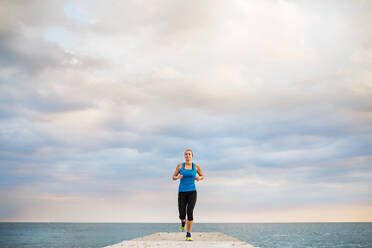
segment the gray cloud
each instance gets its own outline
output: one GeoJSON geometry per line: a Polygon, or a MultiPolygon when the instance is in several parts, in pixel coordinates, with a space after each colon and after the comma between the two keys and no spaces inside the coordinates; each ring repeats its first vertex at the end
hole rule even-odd
{"type": "Polygon", "coordinates": [[[0,206],[0,217],[27,215],[21,207],[24,202],[38,204],[26,197],[28,192],[46,205],[65,200],[67,204],[78,200],[82,193],[89,195],[81,207],[105,195],[113,198],[124,193],[140,202],[136,195],[164,192],[170,195],[178,186],[170,178],[177,163],[182,162],[184,149],[192,148],[196,154],[195,161],[201,165],[208,179],[200,185],[201,192],[222,211],[229,206],[239,211],[272,210],[274,205],[280,209],[332,202],[336,204],[370,204],[371,120],[370,54],[368,29],[359,23],[367,23],[368,13],[360,8],[364,4],[345,2],[337,7],[330,2],[313,7],[288,1],[279,3],[271,1],[229,4],[218,1],[176,3],[172,1],[148,3],[126,1],[113,4],[56,1],[10,2],[2,3],[0,31],[0,160],[1,194],[11,203],[0,206]],[[332,17],[316,12],[324,7],[336,9],[332,17]],[[340,41],[333,45],[327,39],[332,36],[340,41]],[[11,213],[12,204],[20,210],[11,213]],[[331,29],[330,37],[321,35],[331,29]],[[355,13],[360,15],[355,22],[355,13]]]}

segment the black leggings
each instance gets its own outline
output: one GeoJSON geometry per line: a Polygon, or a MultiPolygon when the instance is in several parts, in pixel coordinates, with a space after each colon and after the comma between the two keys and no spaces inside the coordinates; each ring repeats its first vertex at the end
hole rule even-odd
{"type": "Polygon", "coordinates": [[[197,198],[197,192],[195,191],[188,191],[186,192],[180,192],[179,191],[178,198],[179,218],[182,220],[186,218],[186,211],[187,213],[187,219],[190,221],[194,220],[193,219],[193,210],[195,206],[197,198]]]}

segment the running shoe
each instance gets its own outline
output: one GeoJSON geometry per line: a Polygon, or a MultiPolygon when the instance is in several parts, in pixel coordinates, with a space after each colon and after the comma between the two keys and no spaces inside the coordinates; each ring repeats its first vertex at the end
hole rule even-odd
{"type": "Polygon", "coordinates": [[[186,241],[192,241],[194,240],[190,237],[186,237],[186,241]]]}
{"type": "Polygon", "coordinates": [[[184,226],[180,225],[180,228],[182,232],[184,232],[186,228],[186,226],[184,226]]]}

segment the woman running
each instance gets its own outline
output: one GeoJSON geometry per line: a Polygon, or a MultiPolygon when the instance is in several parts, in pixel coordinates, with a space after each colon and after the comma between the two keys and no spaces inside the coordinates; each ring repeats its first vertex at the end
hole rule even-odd
{"type": "Polygon", "coordinates": [[[178,164],[175,171],[173,176],[173,180],[182,179],[180,180],[178,198],[179,218],[181,219],[181,223],[180,227],[182,232],[185,230],[186,214],[187,212],[187,229],[186,240],[192,241],[191,234],[192,227],[193,221],[193,210],[196,202],[197,196],[195,181],[199,181],[205,179],[201,169],[199,165],[192,162],[193,157],[193,153],[191,149],[187,149],[184,153],[185,161],[186,162],[178,164]],[[195,176],[197,172],[200,176],[195,176]]]}

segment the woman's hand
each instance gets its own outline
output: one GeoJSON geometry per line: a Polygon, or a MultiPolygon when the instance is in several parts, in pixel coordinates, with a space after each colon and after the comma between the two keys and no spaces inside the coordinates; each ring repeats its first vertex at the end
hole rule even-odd
{"type": "Polygon", "coordinates": [[[196,179],[194,180],[199,181],[200,180],[200,176],[198,176],[194,178],[196,179]]]}
{"type": "Polygon", "coordinates": [[[179,163],[177,166],[172,178],[174,180],[181,179],[183,176],[180,177],[180,174],[179,174],[182,167],[182,163],[179,163]]]}

